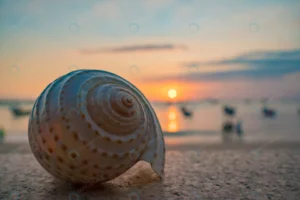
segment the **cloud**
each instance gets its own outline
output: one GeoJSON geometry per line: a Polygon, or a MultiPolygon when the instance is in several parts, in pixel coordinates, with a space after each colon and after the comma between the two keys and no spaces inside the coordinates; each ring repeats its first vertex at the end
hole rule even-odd
{"type": "Polygon", "coordinates": [[[241,68],[240,70],[232,71],[224,71],[216,74],[232,77],[233,76],[259,77],[269,77],[280,76],[291,73],[300,71],[300,50],[296,49],[297,50],[277,51],[268,51],[252,52],[238,56],[233,58],[207,62],[201,63],[194,62],[185,64],[186,67],[192,67],[215,66],[225,66],[236,65],[241,66],[248,69],[241,68]]]}
{"type": "Polygon", "coordinates": [[[147,45],[142,45],[124,46],[111,48],[107,48],[89,49],[83,49],[79,51],[84,54],[89,54],[108,53],[120,53],[138,51],[149,51],[168,50],[174,50],[179,49],[186,50],[187,48],[186,46],[182,45],[164,44],[145,44],[147,45]]]}
{"type": "Polygon", "coordinates": [[[300,72],[300,49],[294,49],[296,50],[274,51],[263,51],[251,52],[227,59],[224,59],[206,62],[193,62],[185,63],[182,65],[186,70],[193,69],[194,73],[188,73],[179,75],[175,75],[160,77],[149,78],[148,81],[169,80],[198,81],[209,80],[219,80],[242,79],[248,78],[252,79],[263,78],[277,78],[289,74],[300,72]],[[202,68],[208,69],[207,68],[211,67],[211,70],[205,70],[205,73],[201,73],[202,68]],[[216,71],[215,68],[221,69],[216,71]],[[227,69],[232,68],[229,70],[227,69]]]}

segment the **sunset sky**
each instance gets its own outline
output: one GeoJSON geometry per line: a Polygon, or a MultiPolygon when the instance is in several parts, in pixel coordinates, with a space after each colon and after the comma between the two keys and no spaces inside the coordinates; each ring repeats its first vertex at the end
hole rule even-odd
{"type": "Polygon", "coordinates": [[[128,1],[106,0],[91,1],[75,0],[54,1],[38,0],[1,0],[0,8],[0,98],[36,98],[48,84],[58,77],[75,69],[103,69],[117,74],[132,82],[151,100],[169,100],[168,91],[174,88],[177,92],[176,100],[187,100],[211,97],[218,98],[300,98],[300,1],[296,0],[184,0],[132,0],[128,1]]]}

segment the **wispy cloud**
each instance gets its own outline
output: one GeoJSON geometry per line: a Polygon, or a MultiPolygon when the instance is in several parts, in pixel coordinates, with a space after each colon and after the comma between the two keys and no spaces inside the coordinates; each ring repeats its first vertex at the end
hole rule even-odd
{"type": "Polygon", "coordinates": [[[300,71],[300,49],[295,50],[277,51],[266,51],[252,52],[237,56],[233,58],[201,63],[194,62],[185,64],[186,67],[191,67],[214,66],[231,66],[236,65],[241,66],[247,68],[245,71],[242,67],[240,70],[225,72],[227,71],[221,72],[223,75],[236,76],[258,77],[275,76],[280,76],[291,73],[295,72],[300,71]]]}
{"type": "Polygon", "coordinates": [[[120,53],[138,51],[151,51],[166,50],[171,51],[169,50],[174,50],[178,49],[185,50],[187,49],[187,47],[183,45],[165,44],[148,44],[144,45],[141,45],[125,46],[109,48],[105,48],[87,49],[81,49],[80,52],[84,54],[89,54],[108,53],[120,53]]]}
{"type": "Polygon", "coordinates": [[[237,78],[250,78],[254,79],[259,78],[268,78],[281,77],[285,75],[297,72],[300,72],[300,49],[294,49],[296,50],[274,51],[263,51],[251,52],[227,59],[224,59],[206,62],[194,62],[184,63],[183,66],[188,70],[193,68],[194,73],[189,73],[178,75],[173,75],[168,77],[164,76],[164,77],[149,78],[148,81],[169,80],[199,81],[208,80],[225,80],[237,78]],[[209,67],[214,68],[225,69],[220,71],[212,70],[206,70],[205,73],[201,73],[201,69],[203,68],[207,69],[209,67]],[[231,70],[226,70],[227,68],[231,68],[231,70]]]}
{"type": "Polygon", "coordinates": [[[281,61],[282,62],[288,62],[290,61],[299,63],[300,59],[300,49],[295,49],[297,50],[274,51],[259,51],[251,52],[239,55],[233,58],[217,60],[216,61],[202,62],[193,62],[182,64],[187,67],[198,66],[218,65],[237,64],[242,64],[255,65],[263,63],[264,64],[270,62],[271,62],[277,65],[282,65],[281,61]]]}

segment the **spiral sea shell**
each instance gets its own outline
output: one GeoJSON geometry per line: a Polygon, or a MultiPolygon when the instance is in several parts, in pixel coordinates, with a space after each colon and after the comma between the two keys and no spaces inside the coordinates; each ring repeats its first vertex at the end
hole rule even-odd
{"type": "Polygon", "coordinates": [[[35,102],[29,121],[29,140],[32,151],[39,163],[51,174],[60,179],[76,183],[104,182],[117,177],[129,169],[140,160],[148,161],[155,173],[163,178],[165,158],[165,147],[161,127],[153,109],[148,101],[138,89],[126,80],[114,74],[105,71],[95,70],[77,70],[60,77],[48,85],[35,102]]]}

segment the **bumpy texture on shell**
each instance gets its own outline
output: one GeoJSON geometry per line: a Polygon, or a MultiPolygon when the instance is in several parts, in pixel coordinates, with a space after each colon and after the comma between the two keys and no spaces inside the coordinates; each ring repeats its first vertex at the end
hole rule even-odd
{"type": "Polygon", "coordinates": [[[142,93],[133,85],[119,76],[108,72],[97,70],[77,70],[63,76],[48,85],[36,101],[29,120],[29,140],[31,148],[38,162],[50,173],[60,179],[76,183],[104,182],[117,177],[129,169],[140,160],[148,161],[159,176],[163,178],[165,158],[165,147],[161,128],[153,109],[142,93]]]}

